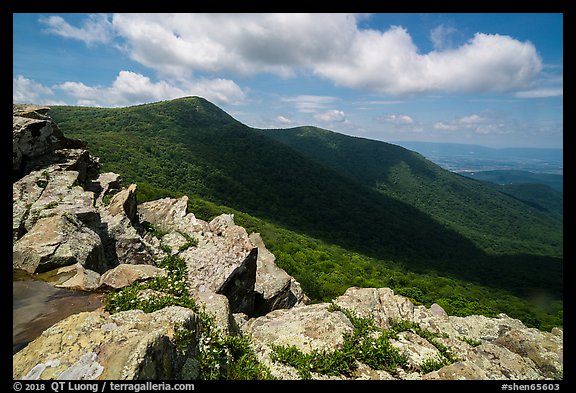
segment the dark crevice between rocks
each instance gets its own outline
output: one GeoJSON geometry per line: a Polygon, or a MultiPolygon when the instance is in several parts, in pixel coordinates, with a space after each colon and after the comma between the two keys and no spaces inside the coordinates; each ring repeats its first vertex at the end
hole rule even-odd
{"type": "Polygon", "coordinates": [[[224,295],[229,299],[230,308],[232,313],[243,313],[249,316],[254,315],[254,303],[255,305],[254,287],[256,280],[256,272],[258,252],[258,248],[253,248],[240,266],[233,271],[216,293],[224,295]]]}

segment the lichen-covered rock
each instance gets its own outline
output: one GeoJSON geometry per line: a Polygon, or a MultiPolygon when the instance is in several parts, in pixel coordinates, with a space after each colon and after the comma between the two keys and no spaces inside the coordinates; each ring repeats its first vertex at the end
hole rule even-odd
{"type": "Polygon", "coordinates": [[[547,332],[542,332],[536,329],[524,328],[526,329],[516,328],[505,333],[498,338],[495,343],[506,348],[522,357],[526,357],[532,360],[541,373],[548,378],[555,379],[563,379],[563,341],[561,337],[547,332]]]}
{"type": "Polygon", "coordinates": [[[138,210],[141,221],[151,223],[156,229],[165,233],[162,238],[163,244],[168,245],[174,253],[174,249],[170,245],[174,237],[166,238],[170,233],[178,233],[184,238],[188,237],[196,239],[197,243],[182,250],[178,249],[178,254],[186,263],[188,271],[188,281],[191,292],[195,294],[205,292],[221,294],[228,298],[232,312],[243,312],[251,315],[254,311],[254,301],[255,297],[254,288],[256,277],[257,259],[258,251],[251,242],[245,229],[234,224],[233,217],[228,215],[222,215],[212,220],[210,224],[195,218],[193,214],[187,212],[187,196],[179,199],[166,198],[144,203],[138,206],[138,210]]]}
{"type": "Polygon", "coordinates": [[[137,217],[137,206],[136,195],[137,185],[131,183],[129,187],[119,192],[113,196],[108,207],[108,210],[111,215],[115,216],[119,214],[125,215],[131,222],[135,221],[137,217]]]}
{"type": "Polygon", "coordinates": [[[243,333],[250,336],[260,361],[267,366],[275,377],[282,379],[300,379],[296,371],[292,368],[272,361],[270,357],[274,345],[283,346],[294,346],[306,354],[316,350],[333,350],[340,347],[343,343],[343,336],[352,332],[353,326],[349,320],[339,311],[331,312],[327,304],[315,304],[288,309],[279,309],[260,317],[251,319],[241,326],[243,333]]]}
{"type": "Polygon", "coordinates": [[[508,350],[507,348],[489,343],[485,343],[470,350],[463,358],[471,362],[482,370],[485,374],[487,379],[506,380],[541,380],[546,378],[538,370],[534,363],[529,359],[508,350]]]}
{"type": "MultiPolygon", "coordinates": [[[[481,316],[459,317],[449,316],[434,306],[434,311],[423,306],[415,306],[406,298],[396,295],[389,288],[349,288],[343,295],[334,300],[335,309],[346,310],[329,312],[329,304],[306,305],[286,310],[276,310],[262,317],[250,319],[239,324],[244,334],[249,335],[253,340],[260,359],[281,379],[300,379],[296,369],[271,360],[274,345],[294,345],[304,353],[323,347],[334,349],[340,346],[347,326],[351,329],[353,320],[348,320],[347,315],[365,318],[374,321],[380,332],[405,326],[396,334],[388,336],[389,344],[406,360],[406,364],[387,371],[372,369],[357,358],[353,375],[339,377],[345,379],[461,379],[539,380],[551,378],[562,379],[562,333],[552,334],[526,328],[522,323],[503,314],[495,319],[481,316]],[[336,324],[334,318],[340,320],[336,324]]],[[[325,377],[313,374],[314,379],[325,377]]]]}
{"type": "Polygon", "coordinates": [[[458,362],[446,366],[436,371],[433,371],[422,376],[422,380],[485,380],[489,379],[485,372],[481,368],[470,361],[464,361],[458,362]]]}
{"type": "Polygon", "coordinates": [[[59,284],[55,284],[56,287],[87,291],[99,289],[101,277],[99,273],[84,268],[80,263],[76,263],[75,265],[66,267],[59,269],[62,275],[68,272],[75,272],[73,276],[59,284]]]}
{"type": "Polygon", "coordinates": [[[139,224],[137,213],[136,192],[137,189],[136,184],[131,184],[126,188],[115,194],[111,199],[109,204],[98,204],[98,210],[100,219],[99,228],[103,241],[106,256],[112,266],[119,264],[143,264],[154,265],[154,260],[153,251],[149,249],[148,245],[143,238],[138,228],[139,224]]]}
{"type": "Polygon", "coordinates": [[[423,318],[428,318],[433,314],[423,306],[416,306],[405,297],[397,295],[389,288],[361,288],[351,287],[345,293],[334,300],[335,304],[343,308],[353,310],[363,317],[373,319],[380,328],[389,328],[394,321],[404,320],[412,322],[420,322],[423,318]]]}
{"type": "Polygon", "coordinates": [[[237,333],[237,329],[235,323],[230,307],[227,296],[206,291],[197,293],[197,304],[204,309],[206,313],[212,317],[215,327],[219,329],[222,334],[227,335],[237,333]]]}
{"type": "Polygon", "coordinates": [[[37,220],[41,218],[64,213],[68,213],[73,215],[89,226],[96,219],[97,213],[94,203],[94,196],[93,192],[84,190],[82,187],[78,186],[78,171],[71,170],[65,171],[51,170],[54,168],[50,168],[41,172],[40,179],[35,182],[40,185],[40,182],[45,181],[45,186],[38,197],[30,206],[27,219],[25,225],[26,230],[30,230],[37,220]]]}
{"type": "Polygon", "coordinates": [[[98,218],[94,203],[94,192],[84,190],[79,184],[79,172],[75,170],[60,170],[51,165],[42,169],[33,171],[13,183],[13,242],[25,234],[41,218],[64,213],[71,213],[88,225],[98,218]]]}
{"type": "Polygon", "coordinates": [[[112,191],[117,191],[121,188],[120,183],[120,175],[112,172],[100,173],[95,180],[92,180],[90,186],[97,192],[98,196],[95,204],[101,205],[104,203],[103,200],[105,196],[109,195],[112,191]]]}
{"type": "Polygon", "coordinates": [[[100,237],[92,230],[79,221],[74,215],[64,213],[40,219],[27,233],[13,245],[13,269],[21,269],[31,273],[43,272],[61,267],[79,263],[86,268],[98,272],[103,272],[107,269],[100,237]]]}
{"type": "Polygon", "coordinates": [[[63,147],[63,143],[65,139],[61,131],[51,120],[46,114],[50,108],[33,105],[13,104],[13,172],[18,173],[24,170],[27,162],[38,156],[43,155],[63,147]]]}
{"type": "Polygon", "coordinates": [[[178,377],[186,358],[178,351],[175,330],[182,326],[196,333],[200,324],[196,314],[189,309],[173,306],[148,314],[138,310],[127,311],[112,315],[99,311],[79,313],[69,317],[49,328],[39,337],[13,356],[13,379],[114,379],[118,380],[153,379],[174,379],[178,377]]]}

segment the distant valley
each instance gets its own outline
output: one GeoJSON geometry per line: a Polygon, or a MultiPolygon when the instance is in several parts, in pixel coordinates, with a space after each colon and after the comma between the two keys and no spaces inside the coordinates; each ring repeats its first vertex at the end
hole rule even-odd
{"type": "Polygon", "coordinates": [[[494,184],[498,190],[538,208],[562,215],[563,211],[563,149],[527,148],[509,148],[497,149],[474,145],[446,143],[412,142],[395,142],[397,144],[418,152],[445,169],[473,179],[494,184]]]}
{"type": "Polygon", "coordinates": [[[444,168],[457,173],[467,173],[485,171],[497,171],[501,170],[531,172],[535,174],[550,174],[562,176],[563,172],[563,150],[546,148],[503,148],[499,149],[476,145],[465,144],[405,141],[393,143],[418,152],[428,159],[444,168]]]}

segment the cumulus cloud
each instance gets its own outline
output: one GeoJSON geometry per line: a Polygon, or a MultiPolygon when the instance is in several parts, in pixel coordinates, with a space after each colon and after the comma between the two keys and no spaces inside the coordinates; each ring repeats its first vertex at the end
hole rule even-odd
{"type": "Polygon", "coordinates": [[[405,27],[393,25],[384,31],[360,28],[358,21],[368,16],[340,13],[318,14],[114,14],[110,22],[106,16],[92,16],[79,29],[70,25],[60,17],[49,17],[44,22],[50,31],[61,36],[80,39],[88,43],[105,42],[113,31],[122,42],[122,46],[133,60],[156,71],[161,78],[185,80],[197,73],[246,76],[261,73],[270,73],[284,77],[313,73],[331,81],[336,85],[394,95],[406,95],[437,92],[512,92],[530,90],[542,69],[542,62],[533,44],[504,35],[477,33],[461,46],[452,47],[449,38],[454,32],[452,28],[441,25],[431,31],[431,38],[436,50],[422,54],[405,27]]]}
{"type": "Polygon", "coordinates": [[[40,84],[21,75],[19,75],[13,79],[13,103],[27,103],[44,104],[45,96],[51,96],[54,94],[52,90],[40,84]]]}
{"type": "Polygon", "coordinates": [[[340,110],[328,110],[314,114],[314,119],[321,122],[326,123],[341,123],[346,121],[346,116],[344,112],[340,110]]]}
{"type": "Polygon", "coordinates": [[[39,21],[46,26],[46,32],[68,38],[82,41],[89,45],[97,43],[108,43],[113,37],[113,29],[112,24],[108,19],[107,15],[103,14],[93,14],[84,20],[81,27],[75,27],[65,21],[62,17],[58,16],[41,17],[39,21]]]}
{"type": "Polygon", "coordinates": [[[295,122],[292,120],[284,116],[280,115],[279,115],[274,118],[275,122],[285,126],[293,125],[295,122]]]}
{"type": "Polygon", "coordinates": [[[333,62],[320,65],[315,71],[344,86],[369,89],[389,94],[409,94],[441,91],[456,92],[500,92],[524,89],[532,84],[542,68],[541,60],[534,46],[528,42],[522,43],[508,36],[482,34],[478,33],[466,44],[455,49],[443,51],[434,51],[427,54],[420,54],[407,31],[401,27],[394,27],[385,32],[360,31],[349,62],[333,62]]]}
{"type": "Polygon", "coordinates": [[[298,95],[296,96],[284,97],[280,100],[286,103],[293,104],[299,112],[309,113],[313,113],[322,110],[327,109],[327,107],[339,99],[338,97],[330,96],[304,95],[298,95]]]}
{"type": "Polygon", "coordinates": [[[216,72],[229,72],[244,75],[268,72],[283,76],[293,75],[297,67],[308,66],[317,60],[331,55],[334,50],[344,50],[355,28],[355,17],[344,14],[219,14],[114,14],[113,23],[119,34],[127,41],[131,58],[161,73],[180,74],[193,71],[216,72]]]}
{"type": "Polygon", "coordinates": [[[414,121],[410,116],[401,114],[392,114],[383,116],[377,118],[377,120],[382,121],[388,123],[400,125],[407,125],[412,124],[415,122],[414,121]]]}
{"type": "Polygon", "coordinates": [[[512,125],[497,117],[483,116],[476,114],[465,116],[449,121],[438,121],[433,124],[433,129],[441,131],[470,132],[478,134],[503,134],[511,132],[512,125]]]}
{"type": "Polygon", "coordinates": [[[121,71],[111,86],[88,86],[80,82],[65,82],[56,87],[75,98],[78,104],[87,105],[125,106],[148,102],[158,101],[193,95],[204,97],[219,104],[224,103],[234,103],[246,99],[243,91],[233,81],[222,79],[202,79],[180,85],[176,85],[163,80],[156,82],[151,81],[149,77],[130,71],[121,71]]]}
{"type": "Polygon", "coordinates": [[[447,48],[451,48],[452,46],[451,36],[456,32],[455,28],[447,26],[442,24],[431,30],[430,35],[430,39],[433,45],[436,50],[442,50],[447,48]]]}

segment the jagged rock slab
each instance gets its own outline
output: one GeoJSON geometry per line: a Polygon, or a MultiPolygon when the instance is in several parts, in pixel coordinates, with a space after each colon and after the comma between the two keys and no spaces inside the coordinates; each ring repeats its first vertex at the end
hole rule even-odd
{"type": "Polygon", "coordinates": [[[233,216],[224,214],[215,218],[209,223],[198,219],[186,210],[188,198],[185,196],[177,199],[165,198],[140,204],[137,209],[140,221],[150,223],[163,234],[160,243],[171,248],[171,254],[177,253],[186,263],[188,271],[188,283],[192,294],[198,294],[204,292],[222,294],[228,298],[232,312],[243,312],[252,316],[254,309],[256,273],[258,253],[258,249],[254,247],[245,229],[234,224],[233,216]],[[191,246],[183,250],[174,250],[186,237],[195,238],[199,243],[195,246],[191,246]]]}
{"type": "Polygon", "coordinates": [[[258,254],[255,287],[256,296],[255,305],[255,315],[264,315],[273,310],[285,308],[290,308],[300,304],[305,304],[309,301],[305,296],[299,284],[293,277],[289,275],[282,269],[277,266],[275,262],[276,258],[266,247],[259,233],[252,233],[249,237],[254,246],[258,248],[258,254]]]}
{"type": "Polygon", "coordinates": [[[58,275],[64,275],[68,273],[73,273],[74,275],[70,278],[60,283],[55,284],[56,287],[87,291],[92,291],[98,289],[100,286],[101,277],[99,273],[84,268],[79,262],[74,265],[58,269],[58,275]]]}
{"type": "Polygon", "coordinates": [[[128,187],[115,194],[111,199],[108,205],[101,203],[97,204],[100,220],[99,227],[99,231],[103,240],[106,256],[111,266],[119,264],[143,264],[154,265],[154,251],[149,246],[143,238],[139,230],[139,221],[136,197],[137,188],[136,184],[130,184],[128,187]]]}
{"type": "Polygon", "coordinates": [[[209,231],[208,223],[195,217],[193,213],[189,213],[187,210],[188,197],[184,196],[178,199],[172,198],[164,198],[143,203],[138,206],[138,212],[141,222],[147,222],[151,223],[160,230],[166,232],[182,232],[191,236],[198,232],[209,231]]]}

